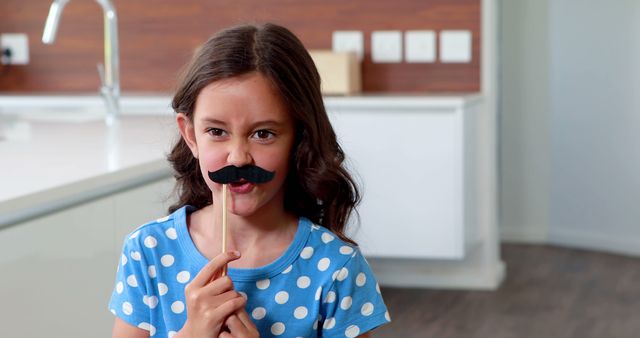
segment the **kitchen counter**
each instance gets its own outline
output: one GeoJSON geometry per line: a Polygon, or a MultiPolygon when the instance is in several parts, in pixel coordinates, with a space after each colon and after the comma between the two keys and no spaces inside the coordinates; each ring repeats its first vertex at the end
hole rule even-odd
{"type": "Polygon", "coordinates": [[[101,119],[86,120],[73,122],[65,121],[45,121],[37,119],[26,121],[19,118],[6,122],[4,128],[18,128],[20,133],[0,142],[0,164],[2,174],[0,178],[0,228],[43,215],[66,207],[170,176],[171,172],[165,158],[178,134],[173,117],[160,115],[154,116],[123,116],[115,126],[107,127],[101,119]]]}
{"type": "MultiPolygon", "coordinates": [[[[122,118],[116,127],[107,127],[102,120],[105,111],[101,97],[95,95],[75,96],[53,96],[5,95],[0,97],[0,162],[3,171],[0,177],[0,228],[43,215],[79,203],[170,176],[171,170],[166,161],[166,155],[178,135],[170,105],[170,96],[149,95],[123,96],[121,100],[122,118]]],[[[346,110],[367,112],[400,109],[407,111],[419,111],[425,109],[460,109],[481,99],[479,94],[463,95],[368,95],[344,97],[325,97],[327,111],[337,113],[346,110]]]]}

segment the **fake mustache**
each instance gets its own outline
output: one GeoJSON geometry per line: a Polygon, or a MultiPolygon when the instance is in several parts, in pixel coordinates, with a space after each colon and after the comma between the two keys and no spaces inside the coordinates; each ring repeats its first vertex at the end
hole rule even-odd
{"type": "Polygon", "coordinates": [[[236,182],[242,179],[255,184],[268,182],[268,181],[272,180],[275,175],[275,171],[271,172],[254,165],[248,165],[240,167],[230,165],[213,172],[209,171],[208,174],[209,178],[216,183],[225,184],[236,182]]]}

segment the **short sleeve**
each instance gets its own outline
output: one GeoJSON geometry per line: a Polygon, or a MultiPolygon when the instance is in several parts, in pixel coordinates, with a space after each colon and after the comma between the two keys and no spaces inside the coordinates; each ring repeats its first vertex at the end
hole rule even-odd
{"type": "Polygon", "coordinates": [[[322,337],[356,337],[391,321],[380,291],[379,286],[369,266],[360,251],[356,249],[353,255],[345,265],[336,272],[334,283],[326,295],[323,304],[325,308],[325,316],[322,326],[322,337]]]}
{"type": "Polygon", "coordinates": [[[144,328],[148,325],[150,317],[150,308],[147,304],[153,301],[148,298],[146,290],[147,270],[144,256],[139,244],[135,238],[127,238],[124,244],[116,274],[115,285],[109,304],[109,308],[112,313],[133,326],[144,328]]]}

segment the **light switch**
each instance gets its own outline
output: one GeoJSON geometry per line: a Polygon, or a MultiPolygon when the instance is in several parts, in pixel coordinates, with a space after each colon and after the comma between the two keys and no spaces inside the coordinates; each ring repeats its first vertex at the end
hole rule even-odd
{"type": "Polygon", "coordinates": [[[435,37],[435,32],[430,30],[425,30],[419,31],[405,31],[405,61],[411,63],[424,63],[435,62],[436,58],[435,37]]]}
{"type": "Polygon", "coordinates": [[[402,61],[402,31],[374,31],[372,34],[372,61],[376,63],[393,63],[402,61]]]}
{"type": "Polygon", "coordinates": [[[362,60],[364,55],[364,42],[363,33],[360,31],[334,31],[332,35],[332,50],[335,52],[355,52],[358,56],[359,60],[362,60]]]}
{"type": "Polygon", "coordinates": [[[444,30],[440,32],[440,61],[446,63],[466,63],[470,62],[472,58],[471,53],[472,47],[471,32],[467,30],[444,30]]]}

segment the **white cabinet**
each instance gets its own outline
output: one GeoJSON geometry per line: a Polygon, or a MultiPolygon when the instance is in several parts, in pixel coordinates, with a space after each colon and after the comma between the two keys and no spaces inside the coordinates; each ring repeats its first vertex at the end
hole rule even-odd
{"type": "Polygon", "coordinates": [[[347,156],[348,164],[355,172],[364,197],[359,208],[360,226],[350,233],[359,244],[372,267],[381,285],[408,287],[492,289],[498,286],[504,275],[505,267],[499,256],[499,243],[496,220],[496,192],[495,119],[480,95],[441,97],[374,97],[328,98],[325,103],[338,138],[347,156]]]}
{"type": "Polygon", "coordinates": [[[30,338],[49,337],[72,337],[109,336],[114,318],[107,308],[109,298],[114,284],[115,272],[124,235],[142,223],[166,215],[166,207],[162,198],[169,193],[173,183],[173,179],[166,179],[88,202],[0,230],[0,297],[2,304],[0,308],[0,320],[1,336],[30,338]]]}
{"type": "Polygon", "coordinates": [[[467,150],[473,145],[473,123],[475,111],[461,102],[447,106],[416,105],[412,107],[395,107],[390,103],[361,107],[337,107],[332,109],[331,120],[348,160],[348,164],[356,175],[364,195],[359,210],[361,226],[354,234],[364,253],[372,257],[399,258],[462,259],[474,240],[475,222],[473,191],[474,177],[467,175],[474,172],[473,152],[467,150]]]}

